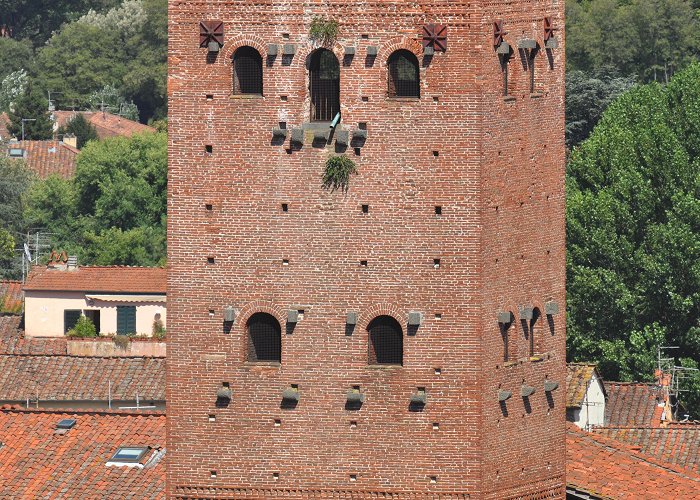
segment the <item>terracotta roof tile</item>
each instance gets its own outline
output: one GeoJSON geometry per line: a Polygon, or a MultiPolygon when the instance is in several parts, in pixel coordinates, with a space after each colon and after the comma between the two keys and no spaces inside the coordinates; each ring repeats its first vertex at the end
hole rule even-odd
{"type": "Polygon", "coordinates": [[[23,305],[22,284],[20,281],[8,281],[0,281],[0,314],[17,314],[21,313],[23,305]]]}
{"type": "Polygon", "coordinates": [[[567,363],[566,394],[566,408],[580,408],[586,393],[589,384],[593,376],[597,372],[595,364],[577,363],[567,363]]]}
{"type": "Polygon", "coordinates": [[[165,358],[137,358],[119,357],[109,358],[66,356],[28,356],[0,355],[0,401],[23,401],[29,398],[47,401],[108,401],[111,381],[111,397],[115,400],[134,400],[137,394],[142,400],[165,401],[165,358]]]}
{"type": "Polygon", "coordinates": [[[594,430],[595,434],[608,437],[638,448],[643,452],[660,460],[666,461],[691,470],[700,474],[700,424],[694,423],[682,424],[676,423],[664,428],[598,428],[594,430]]]}
{"type": "Polygon", "coordinates": [[[0,410],[0,498],[124,498],[157,499],[165,497],[165,415],[159,413],[139,414],[115,412],[75,412],[12,410],[0,410]],[[146,456],[155,458],[147,467],[107,467],[106,463],[120,446],[147,446],[151,448],[146,456]],[[55,433],[57,422],[63,419],[76,419],[74,427],[61,436],[55,433]]]}
{"type": "Polygon", "coordinates": [[[84,266],[71,270],[61,270],[42,267],[35,267],[30,274],[24,287],[25,291],[41,290],[98,292],[111,293],[135,293],[166,294],[167,271],[163,268],[116,266],[106,267],[84,266]]]}
{"type": "Polygon", "coordinates": [[[25,338],[22,328],[22,316],[0,316],[0,354],[13,355],[67,355],[67,338],[25,338]]]}
{"type": "Polygon", "coordinates": [[[606,382],[605,386],[608,397],[605,414],[605,425],[611,427],[659,427],[662,409],[658,406],[659,402],[663,402],[665,399],[662,388],[652,383],[636,383],[606,382]]]}
{"type": "Polygon", "coordinates": [[[45,141],[27,141],[8,143],[6,154],[9,154],[10,149],[20,148],[24,150],[24,160],[28,168],[41,178],[45,178],[52,174],[56,174],[64,178],[69,178],[74,176],[76,168],[76,161],[79,150],[76,149],[60,141],[49,140],[45,141]]]}
{"type": "Polygon", "coordinates": [[[635,450],[622,442],[608,438],[597,433],[592,434],[581,431],[573,423],[568,423],[566,448],[567,458],[567,487],[606,498],[625,499],[690,498],[697,498],[700,490],[700,474],[690,471],[635,450]]]}
{"type": "Polygon", "coordinates": [[[101,140],[107,137],[122,136],[129,137],[138,133],[151,132],[155,132],[155,128],[109,113],[80,111],[76,112],[72,111],[54,111],[54,118],[58,126],[65,126],[76,114],[81,114],[96,128],[98,136],[101,140]]]}

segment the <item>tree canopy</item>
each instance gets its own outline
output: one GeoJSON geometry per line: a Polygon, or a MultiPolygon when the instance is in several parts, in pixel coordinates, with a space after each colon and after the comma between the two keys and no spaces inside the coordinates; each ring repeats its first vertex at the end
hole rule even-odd
{"type": "Polygon", "coordinates": [[[24,93],[15,100],[13,104],[13,108],[8,113],[10,123],[8,127],[8,131],[19,139],[34,140],[45,140],[53,138],[53,125],[48,112],[48,102],[39,91],[36,87],[29,86],[24,93]]]}
{"type": "Polygon", "coordinates": [[[81,263],[108,265],[162,265],[165,261],[166,194],[167,188],[167,134],[158,132],[139,135],[129,138],[119,137],[89,142],[78,156],[76,174],[72,180],[66,180],[54,176],[34,184],[27,195],[27,218],[34,227],[43,227],[54,233],[54,245],[78,256],[81,263]]]}
{"type": "MultiPolygon", "coordinates": [[[[567,170],[567,218],[568,356],[575,360],[598,360],[604,377],[613,380],[649,380],[654,373],[657,346],[671,345],[680,347],[677,354],[687,366],[695,366],[700,356],[700,161],[700,64],[694,64],[674,77],[666,87],[655,83],[634,87],[611,104],[589,138],[573,151],[567,170]]],[[[694,406],[700,404],[696,392],[694,406]]]]}

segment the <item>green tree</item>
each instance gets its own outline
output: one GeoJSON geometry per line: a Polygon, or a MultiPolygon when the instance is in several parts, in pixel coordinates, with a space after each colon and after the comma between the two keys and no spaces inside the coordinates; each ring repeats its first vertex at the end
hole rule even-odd
{"type": "Polygon", "coordinates": [[[78,149],[82,149],[89,141],[98,139],[97,129],[85,118],[83,114],[78,113],[67,123],[65,127],[61,127],[58,131],[59,136],[66,135],[72,135],[76,137],[78,149]]]}
{"type": "Polygon", "coordinates": [[[9,38],[4,38],[0,37],[0,81],[8,75],[14,72],[30,67],[34,56],[34,52],[32,47],[27,41],[20,41],[9,38]]]}
{"type": "Polygon", "coordinates": [[[33,140],[44,140],[51,139],[53,135],[53,126],[48,111],[48,102],[36,87],[30,85],[21,96],[16,99],[13,105],[13,109],[8,112],[10,123],[7,129],[11,134],[20,139],[33,140]],[[22,121],[24,119],[33,121],[22,121]]]}
{"type": "Polygon", "coordinates": [[[667,82],[674,73],[697,60],[700,53],[700,20],[697,7],[691,0],[576,0],[567,2],[566,8],[567,22],[567,60],[569,69],[591,71],[606,67],[614,67],[623,75],[636,75],[644,82],[654,81],[667,82]]]}
{"type": "Polygon", "coordinates": [[[676,345],[681,363],[700,358],[700,330],[697,320],[700,315],[700,158],[700,127],[697,122],[688,124],[700,114],[700,65],[696,64],[676,75],[666,88],[656,84],[634,87],[611,104],[589,138],[573,151],[567,170],[567,218],[568,356],[575,360],[598,360],[605,378],[649,380],[653,376],[653,361],[658,345],[676,345]]]}
{"type": "Polygon", "coordinates": [[[26,192],[30,187],[34,179],[32,172],[27,168],[22,160],[15,160],[0,156],[0,278],[16,279],[21,277],[21,261],[15,258],[14,250],[18,237],[27,231],[27,221],[24,213],[25,209],[24,196],[26,192]],[[11,246],[7,235],[13,240],[11,246]],[[6,253],[11,247],[11,253],[6,253]]]}
{"type": "Polygon", "coordinates": [[[102,9],[112,7],[120,3],[120,0],[0,0],[0,26],[4,25],[9,28],[12,38],[30,40],[35,47],[42,46],[54,31],[58,30],[64,23],[74,20],[91,8],[102,9]]]}
{"type": "Polygon", "coordinates": [[[114,29],[108,30],[86,23],[76,22],[67,25],[59,32],[52,36],[47,45],[41,48],[37,54],[35,68],[35,80],[42,89],[61,93],[61,102],[69,102],[84,109],[89,104],[88,99],[91,93],[108,85],[117,83],[122,80],[126,71],[122,49],[122,42],[114,29]]]}
{"type": "Polygon", "coordinates": [[[54,246],[78,255],[81,263],[89,264],[112,265],[161,265],[165,262],[167,177],[167,137],[165,133],[150,133],[127,138],[119,137],[89,142],[78,157],[76,176],[70,180],[51,177],[35,184],[27,195],[27,217],[33,226],[48,228],[55,235],[54,246]]]}
{"type": "Polygon", "coordinates": [[[12,235],[6,230],[0,227],[0,262],[10,260],[14,255],[15,241],[12,235]]]}
{"type": "Polygon", "coordinates": [[[96,328],[93,322],[87,317],[81,315],[74,327],[67,332],[67,337],[88,338],[93,338],[98,336],[96,328]]]}
{"type": "Polygon", "coordinates": [[[603,112],[611,102],[635,84],[635,77],[626,77],[618,76],[616,72],[608,68],[604,68],[593,73],[588,73],[576,70],[568,72],[566,76],[566,142],[569,147],[575,146],[588,137],[599,120],[603,112]]]}

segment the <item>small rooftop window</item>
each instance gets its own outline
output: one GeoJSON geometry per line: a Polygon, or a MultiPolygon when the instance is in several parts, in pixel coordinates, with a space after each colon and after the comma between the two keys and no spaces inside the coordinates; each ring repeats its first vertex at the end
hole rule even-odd
{"type": "Polygon", "coordinates": [[[10,148],[9,151],[9,156],[15,158],[23,158],[24,156],[24,149],[22,148],[10,148]]]}
{"type": "Polygon", "coordinates": [[[75,425],[76,421],[75,419],[61,419],[57,424],[57,429],[70,429],[75,425]]]}
{"type": "Polygon", "coordinates": [[[150,448],[146,447],[120,447],[110,459],[107,465],[134,464],[138,464],[150,448]]]}

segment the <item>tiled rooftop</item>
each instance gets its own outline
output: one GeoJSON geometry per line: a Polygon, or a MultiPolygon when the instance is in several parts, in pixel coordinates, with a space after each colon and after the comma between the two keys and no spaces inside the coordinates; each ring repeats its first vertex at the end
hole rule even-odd
{"type": "Polygon", "coordinates": [[[567,363],[566,396],[566,408],[580,408],[584,399],[588,386],[596,370],[596,364],[576,363],[567,363]]]}
{"type": "Polygon", "coordinates": [[[67,355],[67,338],[25,338],[23,330],[21,328],[22,320],[22,316],[0,316],[0,355],[15,355],[19,356],[36,355],[67,355]]]}
{"type": "Polygon", "coordinates": [[[127,293],[166,294],[167,272],[165,268],[116,266],[103,267],[95,266],[83,266],[72,270],[61,270],[44,267],[35,267],[30,274],[24,287],[24,291],[75,291],[113,293],[127,293]]]}
{"type": "Polygon", "coordinates": [[[109,358],[66,356],[28,356],[0,355],[0,401],[22,401],[28,398],[46,401],[108,401],[111,381],[111,399],[116,400],[135,400],[137,394],[143,400],[165,401],[165,358],[131,358],[121,357],[109,358]]]}
{"type": "Polygon", "coordinates": [[[566,478],[568,487],[604,498],[624,499],[697,498],[700,490],[700,475],[696,473],[637,451],[623,443],[595,433],[586,433],[578,429],[574,424],[568,423],[566,448],[567,460],[566,478]]]}
{"type": "Polygon", "coordinates": [[[165,497],[165,416],[161,414],[136,414],[113,412],[61,412],[0,409],[0,473],[0,498],[46,498],[85,499],[110,498],[159,499],[165,497]],[[147,446],[151,448],[142,461],[145,467],[107,467],[106,464],[120,446],[147,446]],[[56,434],[56,424],[63,419],[76,419],[75,426],[63,434],[56,434]]]}
{"type": "Polygon", "coordinates": [[[667,428],[598,428],[593,431],[596,435],[605,436],[625,443],[659,460],[675,464],[700,474],[700,424],[694,423],[687,424],[672,424],[667,428]]]}
{"type": "Polygon", "coordinates": [[[0,281],[0,314],[19,314],[22,310],[22,283],[18,281],[5,280],[7,281],[0,281]]]}
{"type": "Polygon", "coordinates": [[[155,132],[155,129],[146,125],[110,113],[81,111],[76,112],[72,111],[55,111],[53,114],[58,127],[66,125],[76,114],[81,114],[96,128],[99,139],[103,139],[107,137],[122,136],[130,137],[132,134],[147,132],[155,132]]]}
{"type": "Polygon", "coordinates": [[[29,140],[9,143],[5,152],[7,156],[10,149],[24,149],[24,154],[23,158],[28,168],[41,178],[45,178],[52,174],[56,174],[64,178],[70,178],[75,174],[76,166],[76,160],[79,150],[60,141],[51,140],[41,141],[32,141],[29,140]]]}
{"type": "Polygon", "coordinates": [[[663,408],[658,407],[658,403],[664,401],[663,389],[656,384],[648,383],[636,383],[606,382],[605,386],[608,397],[606,405],[605,420],[606,426],[613,427],[656,427],[660,425],[663,408]]]}

